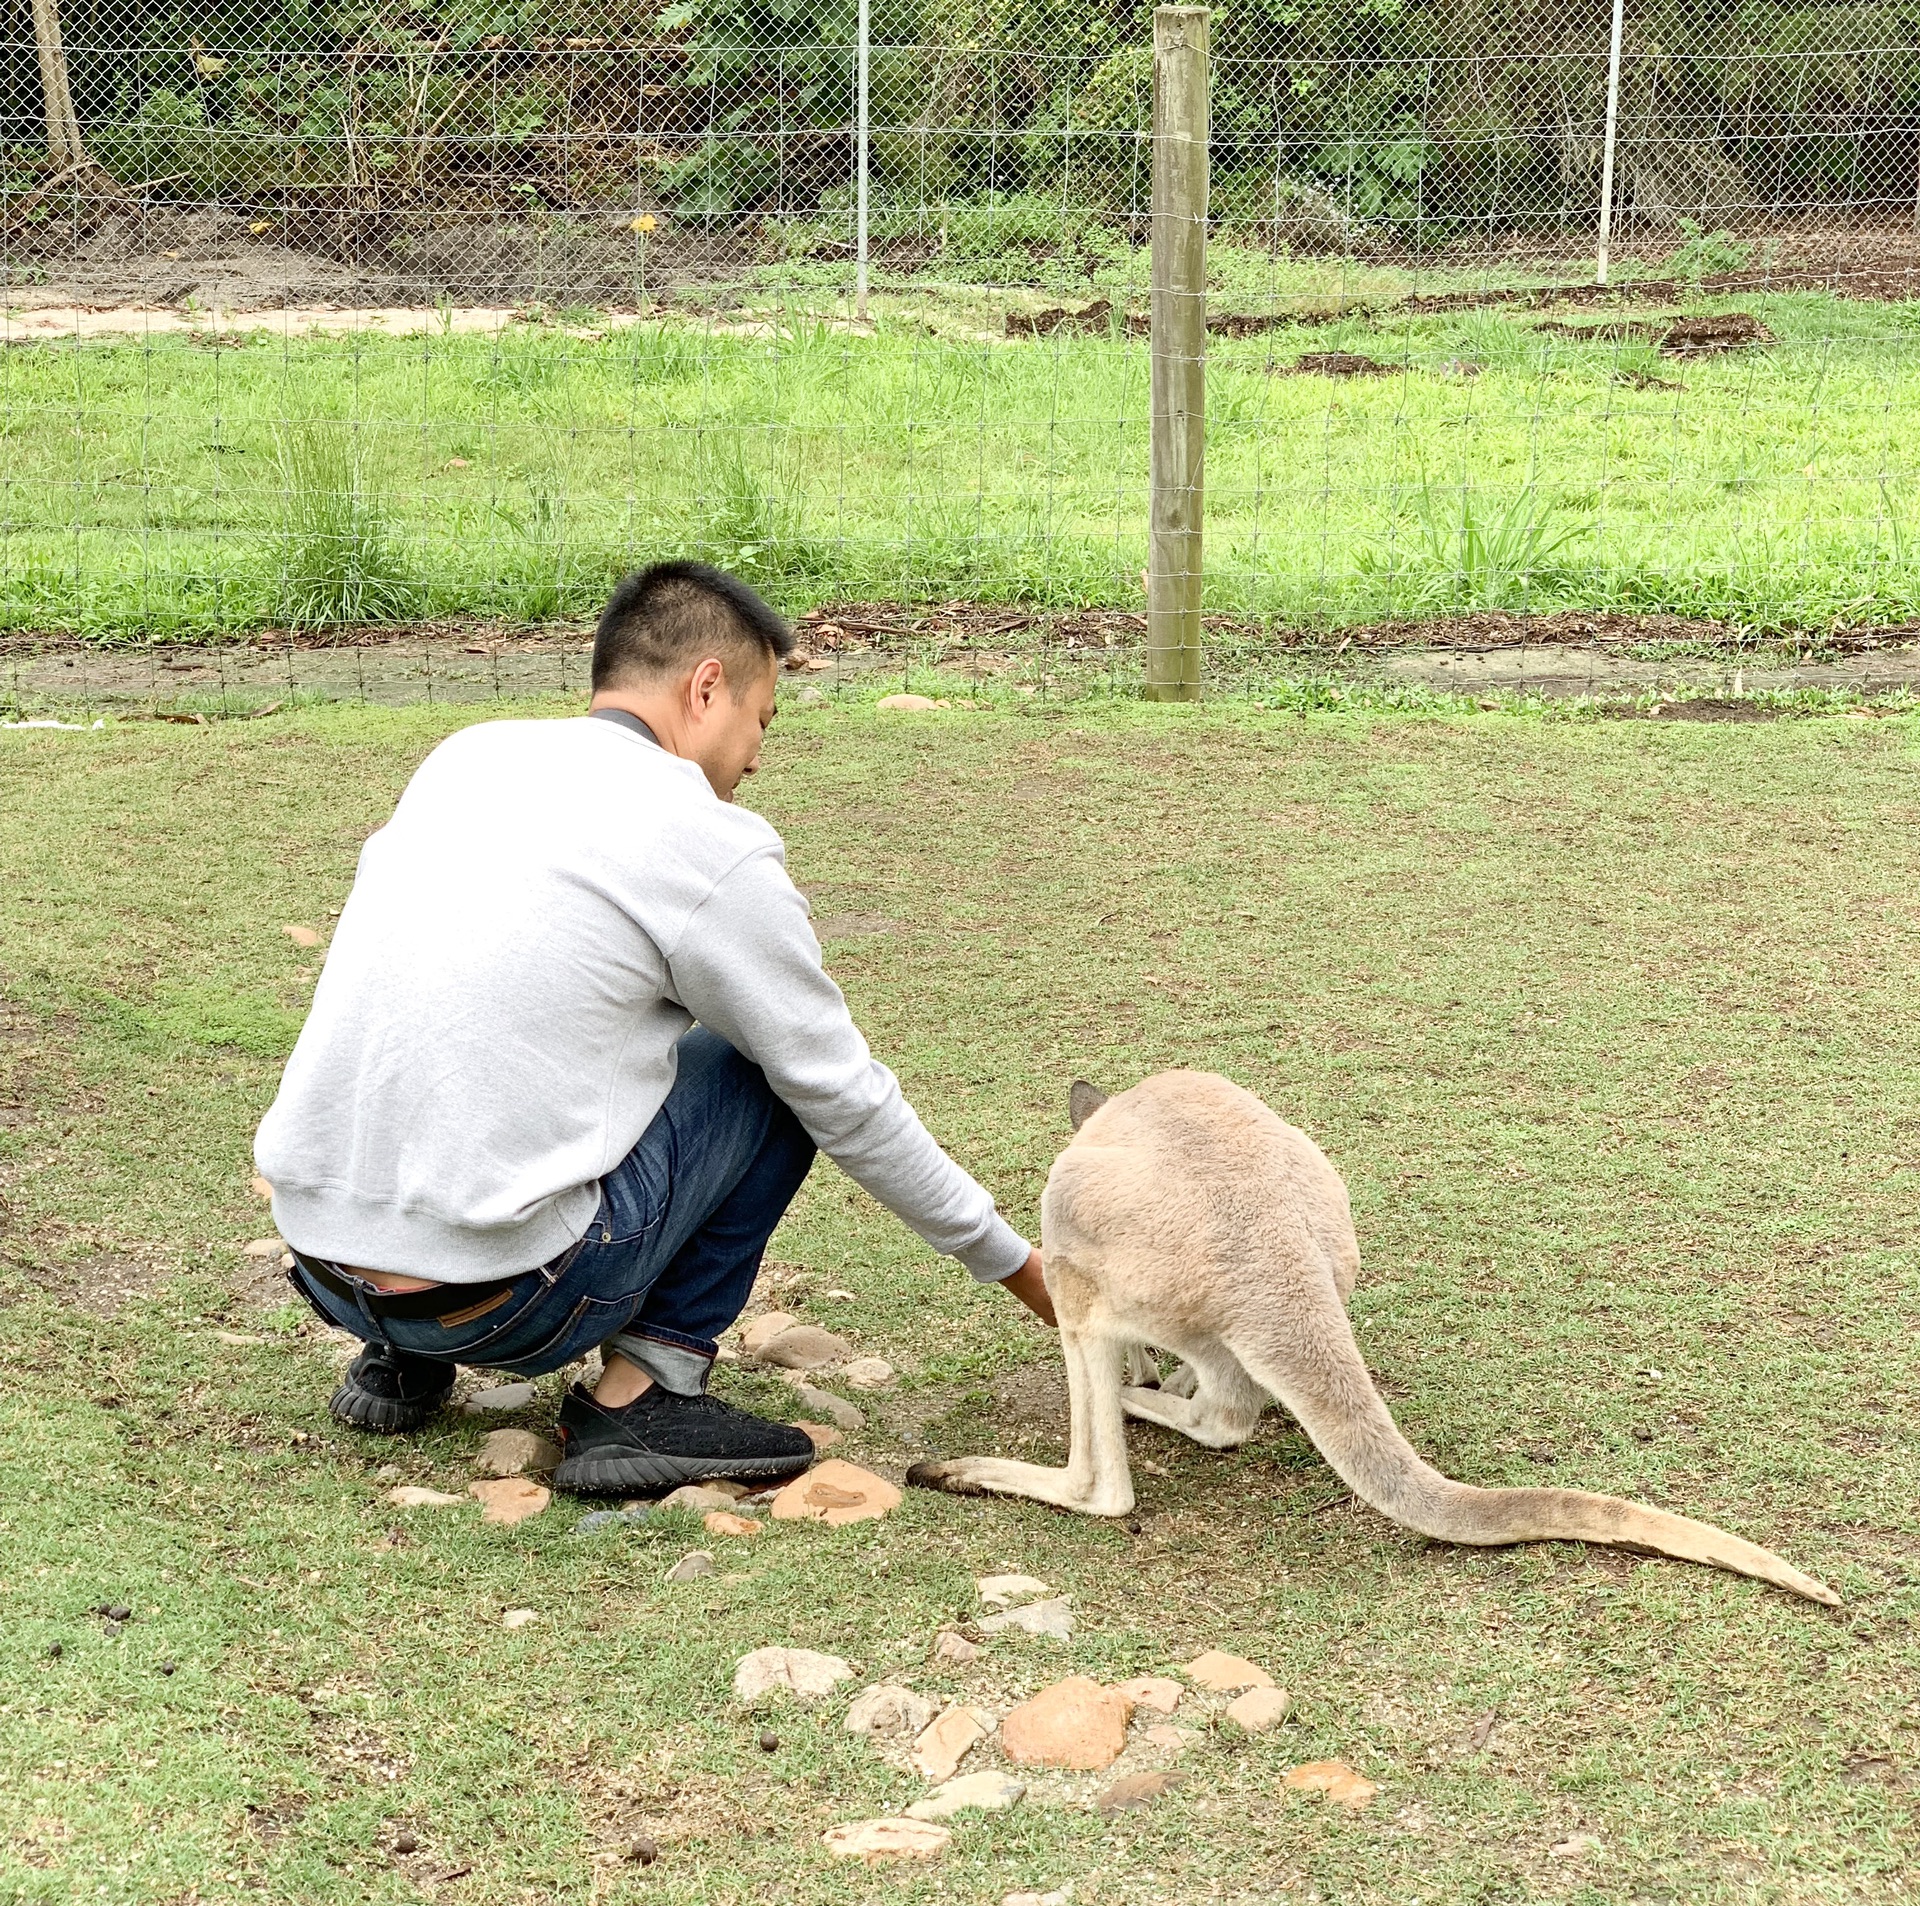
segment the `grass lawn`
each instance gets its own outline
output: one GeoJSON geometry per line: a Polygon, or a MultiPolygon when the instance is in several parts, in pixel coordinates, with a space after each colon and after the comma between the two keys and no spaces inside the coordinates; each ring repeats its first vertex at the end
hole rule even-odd
{"type": "MultiPolygon", "coordinates": [[[[597,606],[610,576],[663,548],[695,548],[794,599],[972,599],[1136,605],[1145,544],[1148,354],[1142,338],[1065,336],[1011,343],[1000,334],[1011,294],[963,305],[896,294],[867,338],[770,304],[758,335],[691,317],[618,329],[513,327],[501,335],[198,338],[13,346],[0,357],[0,629],[76,628],[109,637],[233,631],[280,619],[355,621],[451,612],[540,617],[597,606]]],[[[1643,338],[1575,336],[1515,309],[1351,318],[1211,344],[1207,462],[1210,606],[1320,625],[1470,607],[1640,607],[1803,627],[1920,613],[1920,514],[1910,420],[1920,406],[1920,308],[1778,293],[1743,300],[1776,341],[1719,357],[1676,363],[1643,338]],[[1288,373],[1304,351],[1371,355],[1394,374],[1342,379],[1288,373]]]]}
{"type": "MultiPolygon", "coordinates": [[[[336,1349],[238,1248],[263,1229],[247,1152],[320,960],[281,928],[325,921],[413,765],[458,713],[302,710],[252,723],[0,737],[0,1606],[0,1897],[24,1901],[983,1901],[1071,1882],[1086,1902],[1882,1900],[1911,1887],[1919,1764],[1915,1173],[1920,1171],[1912,846],[1920,773],[1910,721],[1808,720],[1729,728],[1527,718],[1293,717],[1224,706],[895,717],[836,706],[784,716],[751,799],[781,825],[854,1008],[935,1128],[1029,1226],[1076,1072],[1113,1087],[1178,1063],[1226,1071],[1318,1136],[1351,1184],[1366,1264],[1353,1308],[1368,1356],[1414,1443],[1452,1474],[1485,1484],[1555,1481],[1632,1495],[1721,1523],[1780,1550],[1846,1596],[1833,1613],[1699,1567],[1562,1546],[1479,1553],[1427,1545],[1357,1505],[1285,1420],[1224,1456],[1135,1425],[1136,1524],[915,1493],[886,1521],[716,1543],[690,1519],[580,1536],[572,1503],[505,1531],[469,1509],[392,1510],[394,1478],[463,1493],[483,1425],[457,1415],[398,1445],[338,1431],[325,1414],[336,1349]],[[1101,1782],[1041,1777],[1013,1813],[961,1824],[943,1860],[901,1872],[834,1866],[822,1830],[906,1805],[922,1784],[841,1730],[844,1700],[744,1714],[727,1694],[733,1661],[770,1642],[842,1653],[862,1674],[999,1709],[1068,1671],[1118,1680],[1222,1646],[1263,1662],[1297,1699],[1294,1721],[1250,1741],[1196,1703],[1182,1786],[1144,1811],[1103,1820],[1078,1799],[1101,1782]],[[1074,1598],[1074,1641],[1000,1636],[968,1667],[935,1664],[935,1634],[978,1613],[975,1574],[1029,1571],[1074,1598]],[[1278,1788],[1288,1766],[1337,1756],[1381,1786],[1364,1814],[1278,1788]],[[670,1587],[664,1569],[712,1542],[718,1573],[670,1587]]],[[[902,1372],[841,1453],[894,1474],[927,1451],[1058,1454],[1065,1409],[1051,1340],[820,1166],[775,1245],[780,1306],[840,1328],[902,1372]]],[[[784,1391],[732,1368],[728,1392],[776,1407],[784,1391]]],[[[554,1378],[518,1422],[551,1420],[554,1378]]]]}

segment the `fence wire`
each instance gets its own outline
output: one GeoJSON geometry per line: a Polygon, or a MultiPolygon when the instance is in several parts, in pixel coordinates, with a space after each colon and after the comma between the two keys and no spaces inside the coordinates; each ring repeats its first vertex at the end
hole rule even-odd
{"type": "MultiPolygon", "coordinates": [[[[103,0],[61,8],[68,133],[27,0],[0,7],[0,338],[0,630],[143,641],[481,618],[528,626],[589,614],[619,571],[664,552],[696,552],[751,577],[793,609],[854,603],[881,620],[950,601],[1104,613],[1101,655],[1126,667],[1146,546],[1151,10],[909,0],[870,8],[866,317],[856,311],[860,58],[855,5],[272,1],[179,8],[103,0]]],[[[1596,286],[1612,7],[1305,4],[1238,8],[1214,23],[1212,63],[1207,607],[1237,625],[1333,631],[1493,611],[1644,610],[1762,629],[1899,622],[1920,612],[1912,418],[1920,375],[1920,7],[1624,6],[1613,148],[1609,285],[1596,286]]]]}

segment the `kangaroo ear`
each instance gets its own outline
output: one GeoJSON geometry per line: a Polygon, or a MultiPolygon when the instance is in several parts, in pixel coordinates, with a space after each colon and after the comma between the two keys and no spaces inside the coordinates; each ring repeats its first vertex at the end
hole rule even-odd
{"type": "Polygon", "coordinates": [[[1107,1102],[1108,1095],[1084,1080],[1075,1080],[1070,1087],[1069,1100],[1069,1112],[1072,1128],[1077,1132],[1091,1116],[1107,1102]]]}

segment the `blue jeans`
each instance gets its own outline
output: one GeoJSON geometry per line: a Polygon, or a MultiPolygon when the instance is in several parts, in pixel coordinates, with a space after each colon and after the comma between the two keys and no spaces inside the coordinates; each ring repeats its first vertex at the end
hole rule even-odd
{"type": "Polygon", "coordinates": [[[397,1353],[532,1375],[550,1372],[603,1345],[638,1364],[666,1389],[690,1395],[702,1390],[722,1332],[738,1317],[749,1297],[768,1238],[807,1175],[816,1147],[757,1067],[716,1034],[696,1027],[677,1043],[677,1079],[659,1112],[626,1158],[602,1180],[600,1205],[585,1235],[552,1261],[509,1280],[504,1291],[436,1318],[377,1317],[368,1304],[381,1293],[358,1278],[350,1300],[303,1273],[298,1252],[290,1280],[325,1321],[397,1353]]]}

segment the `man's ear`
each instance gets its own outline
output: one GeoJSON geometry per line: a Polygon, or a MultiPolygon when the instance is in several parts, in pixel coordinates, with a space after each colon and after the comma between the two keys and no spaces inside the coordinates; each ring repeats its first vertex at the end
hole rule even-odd
{"type": "Polygon", "coordinates": [[[1069,1112],[1072,1129],[1077,1132],[1091,1116],[1107,1102],[1108,1095],[1084,1080],[1075,1080],[1071,1085],[1069,1095],[1069,1112]]]}
{"type": "Polygon", "coordinates": [[[711,703],[722,690],[725,679],[724,665],[718,657],[708,657],[698,663],[688,678],[687,694],[690,705],[700,707],[711,703]]]}

